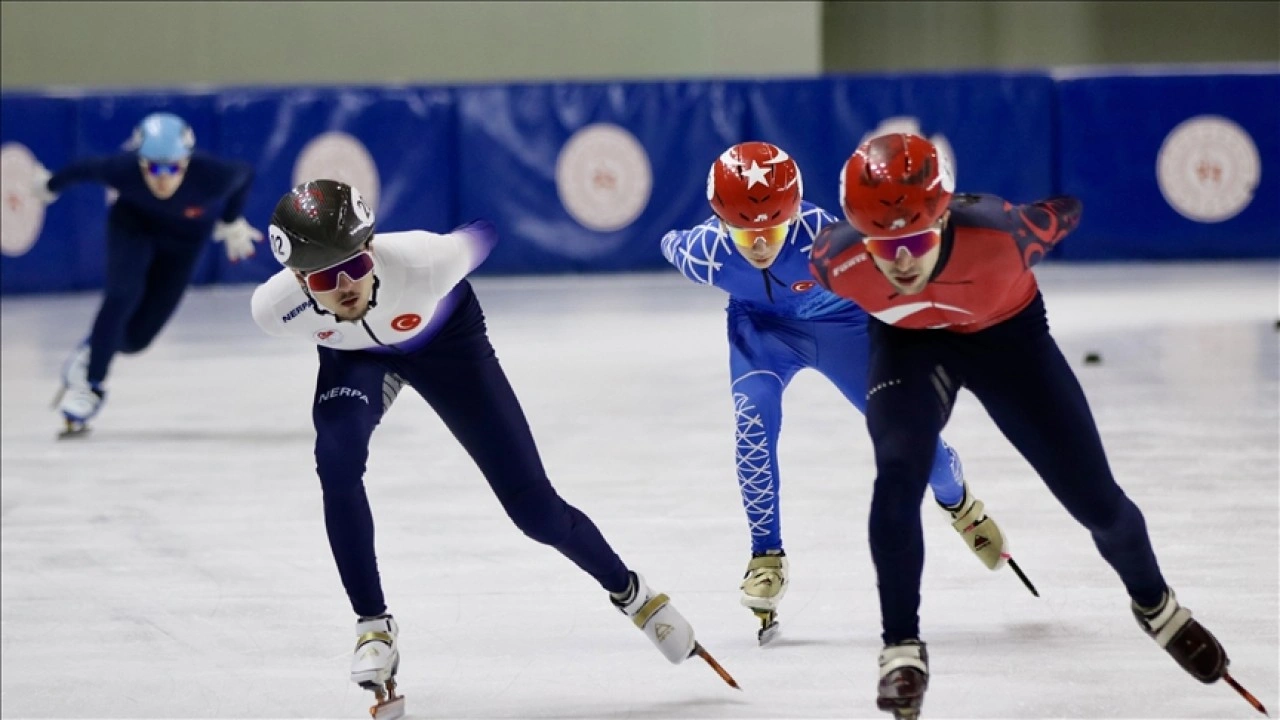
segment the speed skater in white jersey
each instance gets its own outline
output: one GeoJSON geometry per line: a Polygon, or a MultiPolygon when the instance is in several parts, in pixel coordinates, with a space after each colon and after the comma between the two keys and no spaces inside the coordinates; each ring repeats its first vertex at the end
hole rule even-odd
{"type": "Polygon", "coordinates": [[[183,118],[163,111],[143,117],[124,151],[110,156],[81,158],[52,173],[40,166],[30,193],[43,203],[53,202],[66,189],[78,183],[98,183],[112,188],[118,195],[107,216],[103,299],[90,331],[63,366],[61,386],[55,404],[65,423],[61,438],[83,435],[106,402],[108,370],[118,354],[137,354],[149,348],[172,317],[186,291],[208,237],[223,244],[228,259],[234,263],[253,255],[262,235],[241,216],[255,172],[247,163],[217,157],[196,149],[194,132],[183,118]]]}
{"type": "MultiPolygon", "coordinates": [[[[736,685],[695,639],[693,630],[664,594],[655,592],[621,560],[588,517],[560,497],[546,475],[525,416],[490,343],[481,306],[465,277],[485,259],[497,241],[497,230],[487,221],[472,222],[443,235],[421,230],[374,235],[374,215],[356,189],[334,180],[301,183],[278,201],[269,228],[269,245],[285,268],[256,289],[252,302],[254,320],[269,334],[301,339],[318,345],[319,372],[311,411],[316,434],[315,453],[329,544],[357,622],[351,679],[376,694],[375,718],[391,718],[403,712],[403,699],[396,695],[395,676],[399,667],[398,626],[385,603],[375,555],[373,518],[363,482],[371,435],[405,384],[423,397],[476,463],[513,523],[533,540],[551,546],[600,583],[616,609],[626,615],[673,664],[699,654],[729,683],[736,685]]],[[[422,477],[422,492],[429,492],[431,477],[422,477]]]]}
{"type": "MultiPolygon", "coordinates": [[[[741,602],[760,618],[759,640],[763,645],[777,634],[777,609],[788,587],[788,565],[781,532],[777,447],[782,421],[782,394],[799,370],[811,367],[826,376],[856,409],[865,413],[869,389],[867,315],[858,305],[819,288],[809,270],[809,254],[816,234],[837,219],[823,209],[803,200],[803,182],[797,163],[779,147],[765,142],[746,142],[728,148],[711,166],[706,192],[714,215],[693,229],[669,231],[661,240],[662,255],[691,281],[720,288],[730,296],[727,307],[730,381],[735,418],[735,466],[751,540],[751,555],[741,587],[741,602]]],[[[990,569],[999,569],[1010,559],[1007,539],[966,484],[958,454],[938,438],[929,481],[935,497],[970,550],[990,569]]]]}

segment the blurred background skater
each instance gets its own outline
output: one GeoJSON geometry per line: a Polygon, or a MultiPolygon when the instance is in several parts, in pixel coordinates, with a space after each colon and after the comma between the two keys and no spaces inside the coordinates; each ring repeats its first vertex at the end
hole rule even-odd
{"type": "Polygon", "coordinates": [[[122,153],[78,160],[53,173],[39,167],[32,195],[49,204],[68,186],[89,181],[113,188],[119,195],[108,213],[106,267],[103,299],[89,335],[64,364],[61,389],[54,401],[64,420],[63,438],[87,432],[87,422],[101,410],[106,396],[105,382],[115,353],[135,354],[148,348],[175,311],[188,286],[205,241],[211,236],[223,245],[232,263],[253,255],[255,245],[263,236],[240,216],[255,173],[245,162],[223,160],[195,149],[195,136],[187,122],[172,113],[156,112],[142,119],[122,153]]]}

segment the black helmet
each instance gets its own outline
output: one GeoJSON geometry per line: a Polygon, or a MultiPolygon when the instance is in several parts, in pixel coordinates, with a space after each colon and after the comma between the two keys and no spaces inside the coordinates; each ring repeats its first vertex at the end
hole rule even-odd
{"type": "Polygon", "coordinates": [[[374,214],[356,189],[339,181],[323,179],[305,182],[295,187],[278,201],[271,218],[269,229],[270,247],[277,260],[289,268],[304,272],[317,270],[337,263],[357,252],[374,234],[374,214]]]}

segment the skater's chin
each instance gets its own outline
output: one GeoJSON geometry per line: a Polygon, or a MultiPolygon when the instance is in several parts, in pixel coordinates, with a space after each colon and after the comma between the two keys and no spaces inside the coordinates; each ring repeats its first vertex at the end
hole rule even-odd
{"type": "Polygon", "coordinates": [[[335,314],[340,320],[350,322],[356,322],[362,319],[368,313],[368,306],[366,305],[357,310],[345,308],[335,314]]]}

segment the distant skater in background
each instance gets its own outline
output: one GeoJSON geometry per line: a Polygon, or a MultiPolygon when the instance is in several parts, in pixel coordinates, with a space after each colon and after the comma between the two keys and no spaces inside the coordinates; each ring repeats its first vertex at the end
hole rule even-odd
{"type": "Polygon", "coordinates": [[[53,174],[41,168],[32,192],[37,199],[50,204],[67,186],[90,181],[113,188],[119,195],[108,214],[106,233],[107,246],[104,297],[89,336],[63,366],[62,385],[56,404],[65,422],[64,437],[82,434],[105,402],[108,371],[116,352],[134,354],[148,348],[175,311],[188,286],[205,241],[210,237],[224,244],[228,259],[235,262],[254,254],[254,246],[263,236],[240,216],[255,173],[248,163],[223,160],[195,149],[194,132],[181,117],[164,112],[147,115],[136,128],[125,152],[75,161],[53,174]]]}

